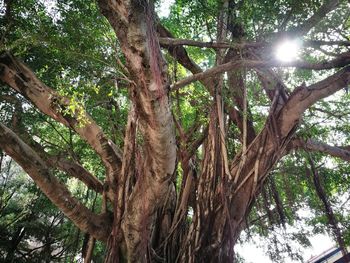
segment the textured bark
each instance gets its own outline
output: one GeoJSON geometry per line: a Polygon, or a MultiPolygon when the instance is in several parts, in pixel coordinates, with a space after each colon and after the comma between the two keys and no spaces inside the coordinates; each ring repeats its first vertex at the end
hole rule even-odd
{"type": "MultiPolygon", "coordinates": [[[[103,185],[101,181],[83,167],[81,164],[74,160],[69,160],[62,156],[66,153],[61,153],[55,156],[49,155],[41,145],[33,139],[31,135],[28,133],[20,122],[22,118],[21,116],[23,112],[20,101],[14,96],[0,96],[0,98],[14,105],[15,107],[15,111],[12,120],[13,131],[19,135],[23,141],[27,144],[45,161],[47,165],[53,168],[56,168],[81,181],[87,186],[97,192],[102,193],[103,189],[103,185]]],[[[113,200],[114,198],[110,191],[108,192],[110,200],[113,200]]]]}
{"type": "Polygon", "coordinates": [[[303,149],[307,151],[312,151],[325,153],[331,156],[340,158],[341,159],[345,161],[350,161],[350,153],[349,149],[344,149],[343,147],[339,146],[332,146],[322,142],[316,141],[312,139],[305,140],[301,139],[294,139],[291,143],[291,147],[294,149],[299,149],[299,148],[303,149]]]}
{"type": "Polygon", "coordinates": [[[68,160],[60,156],[54,156],[49,158],[47,162],[48,163],[53,167],[56,167],[64,172],[65,172],[78,179],[81,181],[90,188],[97,192],[98,193],[102,193],[103,191],[103,186],[102,182],[97,179],[94,175],[90,173],[85,169],[78,163],[73,161],[68,160]]]}
{"type": "Polygon", "coordinates": [[[117,178],[120,172],[121,164],[121,155],[120,151],[112,141],[106,136],[98,125],[84,112],[77,111],[75,116],[71,116],[63,113],[63,111],[70,103],[69,98],[63,97],[40,81],[32,71],[23,63],[8,53],[4,53],[0,55],[0,79],[9,86],[21,94],[34,104],[40,111],[57,121],[72,129],[81,136],[82,139],[86,140],[101,158],[107,169],[108,180],[112,187],[115,186],[117,178]],[[80,113],[87,122],[85,125],[80,125],[77,117],[80,113]]]}
{"type": "Polygon", "coordinates": [[[148,241],[147,239],[150,235],[152,223],[157,209],[165,203],[167,193],[170,188],[173,175],[175,170],[176,152],[174,127],[168,94],[169,88],[165,61],[163,59],[157,37],[155,32],[153,6],[147,1],[125,1],[121,2],[115,1],[100,0],[99,4],[102,12],[106,17],[114,29],[127,62],[126,65],[133,81],[130,87],[131,99],[139,116],[139,127],[144,140],[143,153],[143,170],[133,189],[126,206],[121,225],[125,240],[127,251],[127,260],[131,262],[140,261],[145,261],[148,241]]]}
{"type": "Polygon", "coordinates": [[[40,157],[13,132],[2,124],[0,124],[0,147],[20,165],[28,174],[38,186],[45,195],[82,231],[91,233],[95,238],[104,241],[106,241],[110,231],[111,224],[109,216],[107,214],[97,215],[93,213],[80,202],[73,197],[64,185],[57,180],[51,173],[50,169],[40,157]]]}

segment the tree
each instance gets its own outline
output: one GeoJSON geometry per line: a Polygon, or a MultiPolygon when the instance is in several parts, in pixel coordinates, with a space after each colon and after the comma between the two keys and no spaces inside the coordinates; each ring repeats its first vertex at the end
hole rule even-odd
{"type": "MultiPolygon", "coordinates": [[[[170,17],[159,20],[154,10],[154,1],[138,0],[85,2],[81,1],[58,1],[50,11],[43,3],[29,1],[6,1],[2,18],[2,37],[0,63],[0,78],[3,84],[2,106],[10,109],[9,113],[3,114],[0,126],[0,148],[19,164],[46,196],[82,231],[91,235],[91,245],[95,239],[107,243],[106,262],[128,261],[203,262],[228,262],[234,258],[234,247],[242,230],[248,226],[247,218],[263,198],[266,212],[272,213],[266,202],[273,199],[282,223],[286,221],[281,187],[275,174],[279,163],[295,161],[296,167],[303,157],[293,158],[294,151],[317,152],[349,161],[350,152],[345,145],[331,146],[326,143],[335,131],[330,128],[322,134],[322,125],[315,127],[314,110],[334,117],[339,114],[332,101],[322,100],[338,92],[337,101],[349,100],[348,92],[340,92],[350,83],[349,22],[348,3],[344,1],[282,1],[267,3],[263,1],[177,1],[170,17]],[[96,213],[71,194],[61,173],[78,179],[102,198],[100,214],[96,213]],[[284,39],[303,39],[303,50],[300,59],[284,62],[274,58],[274,46],[284,39]]],[[[328,192],[320,186],[315,160],[309,157],[307,166],[329,215],[330,202],[323,196],[328,192]]],[[[337,239],[346,254],[345,244],[333,212],[330,218],[337,239]]],[[[343,129],[341,140],[347,143],[346,121],[338,126],[343,129]]],[[[343,104],[340,112],[345,112],[349,106],[343,104]]]]}

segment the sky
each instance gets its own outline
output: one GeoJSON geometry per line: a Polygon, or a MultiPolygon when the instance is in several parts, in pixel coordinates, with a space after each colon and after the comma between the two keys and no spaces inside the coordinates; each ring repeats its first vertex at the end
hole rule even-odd
{"type": "Polygon", "coordinates": [[[174,0],[164,0],[160,2],[160,5],[158,9],[157,7],[157,12],[160,17],[167,17],[170,13],[170,9],[171,5],[176,1],[174,0]]]}
{"type": "MultiPolygon", "coordinates": [[[[261,239],[257,238],[253,238],[254,242],[245,242],[244,244],[240,244],[236,245],[235,250],[240,256],[244,258],[245,263],[257,263],[255,262],[264,263],[273,263],[273,261],[265,254],[264,249],[260,247],[264,242],[268,242],[268,240],[261,239]]],[[[303,253],[303,258],[305,262],[313,256],[317,256],[326,250],[333,247],[334,245],[329,236],[321,234],[319,234],[310,238],[310,241],[313,247],[305,248],[299,245],[298,247],[303,253]]],[[[285,263],[295,263],[300,261],[294,261],[290,259],[286,259],[285,263]]]]}

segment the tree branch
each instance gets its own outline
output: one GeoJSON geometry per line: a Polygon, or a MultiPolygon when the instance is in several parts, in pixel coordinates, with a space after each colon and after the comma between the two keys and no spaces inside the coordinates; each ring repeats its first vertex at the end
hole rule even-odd
{"type": "Polygon", "coordinates": [[[101,181],[88,171],[81,165],[77,162],[73,161],[71,161],[61,156],[53,156],[48,158],[48,163],[52,164],[51,165],[51,166],[56,167],[62,171],[67,173],[73,177],[77,178],[90,188],[99,193],[102,193],[103,189],[103,185],[101,181]]]}
{"type": "MultiPolygon", "coordinates": [[[[47,153],[46,153],[44,149],[40,144],[33,140],[31,136],[27,132],[19,130],[18,132],[24,141],[39,155],[42,160],[44,160],[49,167],[56,168],[64,172],[73,177],[78,179],[90,188],[99,193],[102,193],[103,189],[103,185],[101,181],[88,171],[81,165],[78,162],[69,160],[60,155],[55,156],[51,156],[47,153]]],[[[110,200],[114,200],[114,197],[112,193],[109,193],[110,200]]]]}
{"type": "MultiPolygon", "coordinates": [[[[102,193],[103,189],[103,185],[100,180],[88,171],[76,161],[71,161],[61,156],[61,154],[54,156],[50,156],[39,143],[37,143],[27,131],[25,131],[18,121],[18,118],[21,119],[22,110],[21,103],[17,97],[9,95],[0,95],[0,100],[4,100],[10,103],[15,105],[15,114],[20,116],[17,116],[16,121],[12,121],[12,126],[14,127],[14,131],[20,135],[21,139],[25,141],[28,145],[34,149],[41,158],[45,161],[48,166],[52,167],[57,168],[73,177],[77,178],[90,188],[99,193],[102,193]]],[[[110,195],[112,198],[113,201],[113,195],[110,195]]]]}
{"type": "MultiPolygon", "coordinates": [[[[69,98],[63,97],[40,81],[32,71],[27,66],[11,55],[7,53],[0,54],[0,80],[1,80],[28,99],[41,111],[52,118],[77,132],[84,140],[88,142],[91,146],[101,158],[106,167],[108,172],[114,179],[115,180],[119,173],[121,166],[121,152],[113,142],[105,135],[101,129],[86,112],[75,111],[76,116],[71,116],[63,113],[63,110],[69,106],[70,102],[69,98]],[[81,125],[76,117],[78,114],[83,115],[87,122],[85,125],[81,125]]],[[[110,178],[111,182],[113,178],[110,178]]]]}
{"type": "Polygon", "coordinates": [[[110,232],[111,226],[111,220],[107,214],[96,215],[87,208],[79,201],[73,197],[66,187],[66,186],[59,182],[56,177],[53,176],[49,168],[36,152],[21,140],[18,136],[0,122],[0,147],[20,165],[34,181],[46,196],[80,229],[85,232],[88,232],[97,239],[104,241],[106,241],[110,232]]]}
{"type": "MultiPolygon", "coordinates": [[[[183,46],[179,45],[174,46],[170,44],[174,38],[170,31],[168,31],[165,27],[158,23],[157,28],[158,33],[163,38],[160,38],[160,42],[161,46],[166,48],[172,57],[193,74],[195,75],[203,73],[202,69],[190,58],[186,50],[183,46]],[[169,45],[162,43],[162,39],[169,39],[169,45]]],[[[199,79],[209,92],[212,92],[213,88],[215,84],[212,78],[208,77],[210,78],[205,78],[199,79]]],[[[243,127],[242,122],[243,118],[234,118],[232,120],[240,130],[242,133],[243,127]]],[[[232,116],[241,116],[241,113],[235,108],[229,105],[228,110],[232,116]]],[[[179,40],[179,41],[184,41],[188,43],[187,40],[179,40]]],[[[250,126],[249,128],[250,132],[252,130],[250,126]]],[[[174,42],[177,42],[176,38],[174,42]]],[[[215,74],[211,75],[214,76],[215,74]]],[[[254,134],[249,134],[252,135],[254,134]]]]}
{"type": "Polygon", "coordinates": [[[343,149],[340,147],[328,145],[328,144],[311,139],[304,140],[302,139],[295,139],[291,142],[292,148],[297,149],[303,149],[306,151],[313,151],[325,153],[334,157],[337,157],[345,161],[350,161],[350,151],[345,149],[343,149]]]}
{"type": "Polygon", "coordinates": [[[302,24],[292,28],[290,30],[286,31],[282,31],[274,33],[271,35],[278,38],[290,35],[294,37],[298,37],[306,35],[310,30],[318,24],[321,20],[325,18],[327,14],[336,9],[340,3],[340,1],[338,0],[328,0],[309,18],[302,24]]]}
{"type": "Polygon", "coordinates": [[[350,46],[350,41],[332,41],[314,40],[307,40],[303,42],[304,47],[305,46],[315,47],[326,46],[350,46]]]}
{"type": "Polygon", "coordinates": [[[282,134],[286,134],[290,131],[291,127],[295,126],[306,109],[319,100],[324,98],[349,85],[350,81],[350,66],[347,66],[333,75],[323,80],[311,85],[307,87],[302,86],[294,90],[290,96],[286,104],[281,111],[280,118],[280,129],[282,134]]]}
{"type": "MultiPolygon", "coordinates": [[[[194,74],[201,72],[202,72],[202,70],[189,56],[186,50],[183,46],[173,46],[164,44],[163,45],[161,41],[160,42],[161,47],[165,47],[171,55],[175,60],[179,61],[179,63],[194,74]]],[[[170,31],[168,30],[163,26],[159,23],[157,25],[157,30],[160,37],[168,39],[172,39],[174,38],[170,31]]]]}
{"type": "Polygon", "coordinates": [[[250,48],[266,46],[267,44],[268,43],[258,42],[237,43],[219,42],[206,42],[193,40],[185,39],[177,39],[169,37],[162,37],[158,39],[162,47],[167,47],[168,50],[170,48],[168,47],[185,46],[192,46],[204,48],[212,48],[216,49],[227,48],[238,48],[236,49],[250,48]]]}
{"type": "MultiPolygon", "coordinates": [[[[199,41],[187,39],[182,39],[167,37],[160,37],[159,39],[160,45],[168,50],[172,48],[172,51],[175,47],[182,46],[191,46],[203,48],[223,49],[230,48],[240,49],[251,48],[255,48],[270,47],[275,45],[273,43],[265,42],[244,42],[240,43],[220,42],[211,42],[199,41]]],[[[350,41],[334,41],[312,40],[304,40],[301,44],[305,47],[310,47],[331,46],[350,46],[350,41]]]]}
{"type": "Polygon", "coordinates": [[[237,186],[235,189],[234,204],[240,204],[238,209],[235,205],[236,212],[240,214],[236,218],[241,218],[249,209],[249,205],[253,199],[251,193],[257,194],[268,173],[275,163],[286,153],[287,147],[292,137],[295,133],[296,129],[303,112],[315,102],[332,94],[350,83],[350,67],[346,67],[333,75],[308,87],[300,87],[294,90],[283,107],[279,112],[271,111],[265,126],[259,134],[248,147],[246,152],[237,154],[231,165],[231,174],[237,178],[237,186]],[[245,164],[243,169],[239,167],[245,153],[245,164]]]}
{"type": "Polygon", "coordinates": [[[276,60],[269,60],[265,61],[261,60],[237,60],[226,63],[188,77],[181,80],[172,85],[171,88],[173,91],[181,88],[185,86],[190,84],[195,81],[201,81],[205,79],[210,78],[218,74],[242,67],[253,68],[279,67],[294,67],[302,69],[306,69],[319,70],[336,68],[345,66],[350,64],[350,51],[342,54],[338,57],[334,59],[329,61],[325,61],[317,63],[310,63],[305,61],[301,61],[283,62],[276,60]]]}
{"type": "Polygon", "coordinates": [[[290,32],[298,36],[301,36],[306,34],[307,33],[321,21],[321,20],[325,18],[327,14],[335,9],[336,9],[340,2],[339,0],[328,0],[308,19],[301,25],[298,26],[289,31],[290,32]]]}

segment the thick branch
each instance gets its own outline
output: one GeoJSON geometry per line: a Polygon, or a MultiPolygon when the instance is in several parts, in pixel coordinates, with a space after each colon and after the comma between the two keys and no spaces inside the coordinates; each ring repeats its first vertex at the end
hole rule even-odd
{"type": "MultiPolygon", "coordinates": [[[[163,44],[162,43],[160,39],[160,44],[161,46],[166,48],[171,55],[172,56],[183,66],[194,74],[201,72],[202,72],[202,70],[189,56],[186,50],[183,46],[174,46],[163,44]]],[[[159,23],[157,25],[157,30],[161,38],[172,39],[174,38],[170,31],[169,31],[163,26],[159,23]]]]}
{"type": "Polygon", "coordinates": [[[286,90],[286,88],[284,84],[280,78],[270,69],[255,69],[256,72],[264,90],[266,94],[269,98],[272,101],[275,95],[276,89],[279,89],[286,90]]]}
{"type": "Polygon", "coordinates": [[[161,45],[162,46],[167,47],[169,50],[169,46],[173,47],[178,46],[194,46],[204,48],[216,48],[214,49],[221,48],[235,48],[240,49],[254,47],[259,47],[267,45],[267,43],[258,42],[246,43],[239,43],[217,42],[206,42],[193,40],[185,39],[177,39],[169,37],[162,37],[158,39],[161,45]]]}
{"type": "MultiPolygon", "coordinates": [[[[211,42],[199,41],[187,39],[180,39],[169,37],[159,37],[159,41],[162,47],[164,47],[169,50],[169,49],[180,46],[193,46],[203,48],[223,49],[232,48],[238,49],[251,48],[255,48],[270,47],[275,45],[273,43],[265,42],[245,42],[241,43],[219,42],[211,42]]],[[[334,41],[312,40],[306,40],[301,43],[305,47],[310,47],[331,46],[350,46],[350,41],[334,41]]]]}
{"type": "Polygon", "coordinates": [[[88,142],[101,158],[109,171],[114,173],[114,178],[118,175],[121,165],[121,155],[120,151],[112,141],[105,135],[101,129],[87,113],[76,110],[75,115],[83,115],[87,122],[85,125],[81,125],[75,116],[71,116],[63,113],[63,110],[69,106],[70,102],[68,98],[60,96],[57,92],[47,86],[39,80],[36,76],[27,66],[11,55],[7,53],[3,53],[0,57],[0,79],[5,83],[24,96],[28,99],[41,111],[52,118],[77,132],[82,138],[88,142]]]}
{"type": "MultiPolygon", "coordinates": [[[[50,156],[44,149],[40,144],[33,140],[32,136],[25,130],[18,121],[16,122],[12,121],[13,131],[17,133],[29,146],[33,148],[41,158],[45,161],[48,166],[52,167],[57,168],[65,172],[71,176],[76,178],[82,181],[86,185],[95,191],[101,193],[103,189],[103,184],[92,174],[77,162],[69,160],[60,155],[54,156],[50,156]]],[[[8,95],[0,95],[0,100],[4,100],[10,103],[15,105],[15,114],[21,115],[22,111],[21,103],[19,99],[14,96],[8,95]]],[[[22,117],[18,115],[19,119],[22,117]]],[[[113,197],[111,194],[112,199],[113,201],[113,197]]]]}
{"type": "Polygon", "coordinates": [[[111,219],[105,214],[101,215],[97,215],[93,213],[80,202],[71,195],[67,188],[52,175],[49,168],[36,152],[35,152],[14,133],[0,122],[0,147],[20,165],[29,175],[48,198],[80,229],[85,232],[88,232],[97,239],[104,241],[106,241],[111,229],[111,219]]]}
{"type": "MultiPolygon", "coordinates": [[[[83,182],[88,187],[101,194],[103,190],[103,186],[102,182],[77,162],[69,160],[60,155],[55,156],[51,156],[47,153],[46,153],[44,149],[40,144],[33,140],[29,134],[22,130],[19,130],[18,133],[27,144],[39,155],[42,160],[44,160],[49,167],[56,168],[66,173],[71,176],[76,178],[83,182]]],[[[113,193],[109,193],[110,200],[114,200],[113,193]]]]}
{"type": "Polygon", "coordinates": [[[103,185],[101,181],[89,172],[82,166],[77,162],[71,161],[63,157],[59,156],[48,157],[48,163],[50,163],[53,167],[57,167],[59,169],[80,180],[81,181],[90,188],[99,193],[102,193],[103,189],[103,185]]]}
{"type": "Polygon", "coordinates": [[[300,139],[296,139],[291,142],[293,148],[296,149],[303,149],[307,151],[315,151],[325,153],[334,157],[337,157],[341,159],[346,161],[350,161],[350,151],[341,148],[336,146],[332,146],[325,143],[321,142],[311,139],[305,140],[300,139]]]}
{"type": "Polygon", "coordinates": [[[319,70],[336,68],[345,66],[350,64],[350,53],[348,52],[341,55],[337,58],[333,60],[316,63],[311,63],[304,61],[283,62],[276,60],[270,60],[266,61],[258,60],[237,60],[226,63],[188,77],[181,80],[172,85],[172,90],[176,90],[181,88],[195,81],[201,81],[212,77],[218,74],[242,67],[251,68],[281,67],[294,67],[302,69],[308,69],[319,70]]]}
{"type": "MultiPolygon", "coordinates": [[[[231,169],[231,174],[237,178],[237,185],[235,188],[235,195],[232,202],[234,214],[233,218],[243,218],[248,211],[253,198],[259,191],[259,187],[264,181],[268,173],[274,165],[286,152],[286,148],[295,132],[299,121],[306,109],[319,100],[332,94],[350,83],[350,67],[346,67],[335,74],[319,82],[308,87],[302,87],[298,88],[293,92],[284,106],[279,112],[270,111],[270,116],[266,123],[264,128],[249,146],[246,152],[238,154],[232,164],[231,169]],[[244,166],[239,165],[244,159],[244,166]],[[245,158],[241,158],[244,153],[245,158]]],[[[233,224],[241,225],[242,222],[234,220],[233,224]]]]}
{"type": "Polygon", "coordinates": [[[324,98],[349,85],[350,81],[350,66],[348,66],[339,71],[333,75],[308,87],[300,87],[294,90],[284,108],[282,109],[280,117],[281,124],[280,127],[282,134],[287,134],[290,130],[299,120],[304,111],[311,106],[311,105],[324,98]]]}

